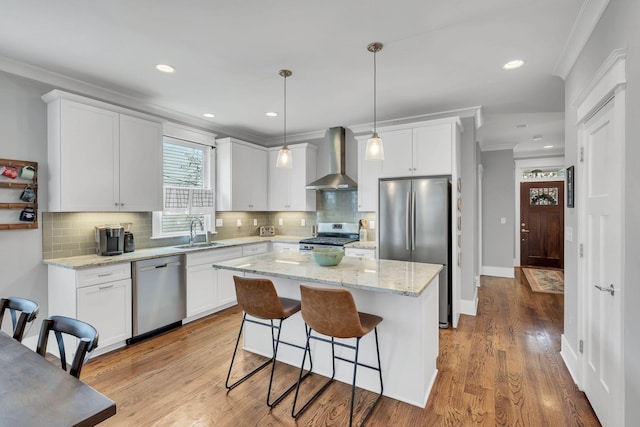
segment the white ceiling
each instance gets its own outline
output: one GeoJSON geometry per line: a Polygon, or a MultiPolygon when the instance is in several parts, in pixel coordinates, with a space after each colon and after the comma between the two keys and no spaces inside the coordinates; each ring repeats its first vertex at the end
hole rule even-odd
{"type": "Polygon", "coordinates": [[[0,0],[0,56],[137,99],[143,104],[180,113],[221,134],[236,136],[273,146],[282,142],[283,119],[266,117],[266,111],[283,111],[283,80],[277,72],[286,67],[294,72],[287,82],[287,132],[294,139],[335,126],[361,126],[373,122],[373,55],[365,49],[370,42],[379,41],[385,46],[378,54],[378,122],[478,106],[482,106],[484,125],[477,134],[483,149],[512,148],[518,144],[529,146],[533,135],[543,134],[543,144],[563,144],[564,86],[561,78],[551,75],[585,0],[334,0],[316,1],[284,0],[101,0],[0,0]],[[526,60],[526,66],[509,72],[500,69],[504,63],[516,57],[526,60]],[[153,68],[158,63],[172,64],[177,70],[174,74],[162,74],[153,68]],[[214,119],[202,119],[204,112],[215,113],[214,119]],[[527,128],[514,128],[518,124],[527,124],[527,128]]]}

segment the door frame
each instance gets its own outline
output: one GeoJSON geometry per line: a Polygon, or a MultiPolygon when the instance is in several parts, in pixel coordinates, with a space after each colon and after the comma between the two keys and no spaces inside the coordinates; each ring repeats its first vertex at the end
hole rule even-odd
{"type": "MultiPolygon", "coordinates": [[[[615,49],[595,74],[592,81],[573,104],[577,109],[576,126],[578,131],[576,148],[577,152],[576,190],[575,195],[577,203],[577,224],[580,246],[585,243],[587,227],[586,211],[580,207],[585,205],[587,195],[585,191],[587,184],[584,172],[583,154],[585,138],[585,125],[606,103],[613,102],[614,136],[618,141],[616,157],[624,160],[626,120],[626,51],[622,49],[615,49]]],[[[611,402],[613,418],[611,425],[622,425],[626,402],[625,398],[624,381],[625,375],[623,338],[625,325],[622,310],[619,310],[617,320],[620,327],[620,346],[617,350],[618,360],[618,377],[614,384],[615,389],[612,393],[617,397],[611,402]]],[[[587,295],[590,289],[585,282],[587,265],[584,258],[578,254],[577,261],[577,323],[578,339],[583,340],[587,333],[588,302],[587,295]]],[[[618,185],[622,195],[620,210],[620,283],[626,283],[624,264],[625,255],[624,208],[625,183],[624,176],[624,161],[620,161],[620,170],[612,172],[613,185],[618,185]]],[[[584,384],[588,361],[582,352],[576,353],[578,358],[578,376],[574,379],[581,390],[584,384]]],[[[624,286],[615,290],[619,298],[624,298],[624,286]]]]}
{"type": "Polygon", "coordinates": [[[555,168],[560,169],[564,168],[564,157],[550,157],[546,158],[540,158],[515,160],[515,207],[514,230],[514,242],[515,256],[512,264],[516,267],[520,266],[521,251],[520,248],[520,216],[521,212],[520,205],[520,188],[522,182],[533,182],[556,181],[564,180],[564,177],[554,177],[524,180],[522,177],[525,170],[536,168],[544,169],[549,168],[555,168]]]}

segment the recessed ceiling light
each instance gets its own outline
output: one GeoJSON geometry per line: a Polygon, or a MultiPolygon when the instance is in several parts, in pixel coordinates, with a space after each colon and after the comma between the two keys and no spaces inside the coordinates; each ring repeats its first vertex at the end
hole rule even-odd
{"type": "Polygon", "coordinates": [[[215,116],[214,114],[208,113],[204,113],[203,116],[207,118],[214,118],[215,116]]]}
{"type": "Polygon", "coordinates": [[[278,115],[278,113],[276,112],[268,112],[265,114],[269,117],[277,117],[278,115]]]}
{"type": "Polygon", "coordinates": [[[553,148],[553,145],[546,145],[542,148],[548,149],[549,148],[553,148]]]}
{"type": "Polygon", "coordinates": [[[509,70],[516,69],[522,67],[525,63],[525,61],[520,59],[515,59],[504,64],[503,67],[504,70],[509,70]]]}
{"type": "Polygon", "coordinates": [[[534,135],[532,138],[533,141],[541,141],[543,139],[542,135],[534,135]]]}
{"type": "Polygon", "coordinates": [[[514,127],[517,128],[525,128],[529,125],[525,124],[518,124],[514,127]]]}
{"type": "Polygon", "coordinates": [[[172,73],[175,72],[175,68],[173,66],[165,64],[158,64],[157,66],[156,64],[156,69],[162,72],[168,73],[172,73]]]}

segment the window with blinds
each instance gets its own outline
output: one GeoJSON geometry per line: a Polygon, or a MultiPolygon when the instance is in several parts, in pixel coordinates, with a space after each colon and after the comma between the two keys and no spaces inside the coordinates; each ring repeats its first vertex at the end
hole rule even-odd
{"type": "Polygon", "coordinates": [[[153,236],[158,237],[183,236],[189,233],[192,218],[199,218],[208,230],[210,229],[213,207],[212,199],[213,195],[212,184],[209,178],[212,174],[209,161],[211,148],[207,146],[176,139],[165,136],[163,140],[163,185],[164,211],[154,213],[153,236]]]}

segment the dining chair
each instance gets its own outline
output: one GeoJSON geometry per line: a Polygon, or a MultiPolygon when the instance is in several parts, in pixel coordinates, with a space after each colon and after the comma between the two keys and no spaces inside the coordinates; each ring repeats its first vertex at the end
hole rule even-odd
{"type": "Polygon", "coordinates": [[[64,338],[63,334],[77,338],[78,342],[75,355],[70,367],[69,373],[74,377],[79,378],[83,365],[98,345],[98,333],[96,329],[88,323],[75,319],[63,316],[52,316],[43,321],[40,331],[36,352],[42,356],[46,357],[48,339],[50,332],[54,332],[57,341],[62,369],[67,371],[66,356],[64,338]]]}
{"type": "Polygon", "coordinates": [[[9,309],[12,322],[13,334],[13,338],[18,341],[21,342],[26,331],[26,326],[36,318],[39,311],[39,305],[34,301],[18,297],[0,298],[0,328],[1,328],[6,308],[9,309]],[[17,316],[18,312],[20,312],[19,318],[17,316]]]}

